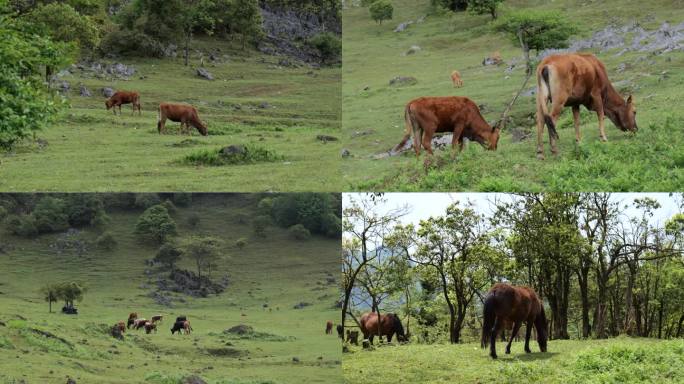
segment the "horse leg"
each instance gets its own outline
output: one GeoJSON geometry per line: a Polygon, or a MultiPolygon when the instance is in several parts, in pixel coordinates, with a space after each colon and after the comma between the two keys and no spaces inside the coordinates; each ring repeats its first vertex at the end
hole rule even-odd
{"type": "Polygon", "coordinates": [[[496,337],[497,335],[499,330],[499,326],[500,326],[498,317],[496,317],[494,323],[494,324],[491,330],[490,339],[490,356],[495,359],[497,358],[496,350],[495,345],[496,341],[496,337]]]}
{"type": "Polygon", "coordinates": [[[529,347],[529,341],[531,336],[532,328],[532,322],[527,320],[526,325],[525,344],[524,348],[526,353],[531,353],[531,351],[529,347]]]}
{"type": "Polygon", "coordinates": [[[510,354],[510,350],[513,340],[516,336],[522,324],[522,322],[518,321],[514,323],[513,329],[508,343],[506,349],[506,354],[510,354]]]}
{"type": "Polygon", "coordinates": [[[387,337],[387,342],[390,343],[391,343],[391,342],[393,335],[394,334],[389,334],[387,337]]]}
{"type": "Polygon", "coordinates": [[[368,338],[370,345],[374,345],[373,344],[374,335],[370,335],[368,338]]]}

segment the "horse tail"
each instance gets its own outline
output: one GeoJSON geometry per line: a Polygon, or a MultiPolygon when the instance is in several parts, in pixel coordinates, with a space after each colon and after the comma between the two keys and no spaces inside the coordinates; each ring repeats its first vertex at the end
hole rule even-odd
{"type": "Polygon", "coordinates": [[[548,65],[542,68],[541,73],[541,79],[538,79],[539,96],[538,99],[539,106],[542,112],[544,121],[548,128],[549,132],[549,136],[555,139],[559,138],[555,125],[551,117],[547,106],[547,102],[553,102],[550,80],[550,70],[548,65]]]}
{"type": "Polygon", "coordinates": [[[483,321],[481,343],[481,348],[486,348],[490,341],[490,334],[495,322],[496,317],[495,308],[494,298],[490,295],[485,300],[483,304],[483,321]]]}

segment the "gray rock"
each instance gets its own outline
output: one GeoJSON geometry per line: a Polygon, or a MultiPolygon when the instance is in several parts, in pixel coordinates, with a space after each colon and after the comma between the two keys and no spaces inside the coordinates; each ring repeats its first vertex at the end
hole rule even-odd
{"type": "Polygon", "coordinates": [[[67,93],[70,89],[70,85],[68,81],[63,80],[59,82],[58,81],[57,88],[60,93],[67,93]]]}
{"type": "Polygon", "coordinates": [[[192,375],[186,377],[182,379],[181,384],[207,384],[207,382],[205,381],[200,377],[196,375],[192,375]]]}
{"type": "Polygon", "coordinates": [[[259,104],[259,108],[262,109],[267,109],[273,107],[267,102],[262,102],[259,104]]]}
{"type": "Polygon", "coordinates": [[[420,46],[414,45],[407,50],[405,54],[406,55],[412,55],[417,53],[421,51],[422,50],[420,46]]]}
{"type": "Polygon", "coordinates": [[[92,95],[89,89],[84,85],[80,85],[80,96],[85,97],[91,97],[92,95]]]}
{"type": "Polygon", "coordinates": [[[341,150],[341,155],[343,158],[347,158],[351,156],[351,154],[349,150],[345,148],[341,150]]]}
{"type": "Polygon", "coordinates": [[[327,135],[318,135],[317,134],[316,139],[325,143],[325,142],[332,141],[336,141],[340,140],[336,137],[327,135]]]}
{"type": "Polygon", "coordinates": [[[209,80],[214,80],[214,78],[212,74],[207,70],[204,68],[198,68],[197,71],[197,75],[202,78],[209,80]]]}
{"type": "Polygon", "coordinates": [[[414,85],[418,83],[418,81],[415,77],[407,76],[398,76],[390,80],[389,85],[395,87],[410,86],[414,85]]]}
{"type": "Polygon", "coordinates": [[[115,90],[109,87],[103,87],[101,91],[103,96],[109,98],[114,95],[115,91],[115,90]]]}
{"type": "Polygon", "coordinates": [[[220,154],[223,156],[232,156],[244,154],[248,151],[244,145],[231,145],[226,147],[225,147],[220,150],[220,154]]]}

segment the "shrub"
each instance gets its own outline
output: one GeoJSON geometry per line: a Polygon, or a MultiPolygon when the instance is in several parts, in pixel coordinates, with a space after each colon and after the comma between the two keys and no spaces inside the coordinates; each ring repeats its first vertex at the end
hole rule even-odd
{"type": "Polygon", "coordinates": [[[107,54],[116,54],[124,56],[139,57],[156,57],[160,58],[164,56],[165,49],[163,44],[153,37],[139,31],[127,30],[123,30],[116,28],[107,33],[100,42],[99,48],[102,53],[107,54]]]}
{"type": "Polygon", "coordinates": [[[247,239],[245,238],[238,238],[240,239],[236,240],[235,245],[237,247],[240,249],[243,249],[247,244],[247,239]]]}
{"type": "Polygon", "coordinates": [[[209,150],[205,149],[197,151],[185,156],[180,162],[189,165],[220,166],[228,165],[249,164],[260,162],[276,162],[284,158],[274,152],[262,147],[253,145],[246,145],[244,152],[227,155],[222,153],[220,149],[209,150]]]}
{"type": "Polygon", "coordinates": [[[32,213],[35,220],[35,224],[36,228],[39,233],[47,233],[61,231],[69,227],[68,216],[66,212],[66,205],[63,200],[49,196],[45,196],[37,203],[32,213]]]}
{"type": "Polygon", "coordinates": [[[68,194],[66,200],[66,211],[68,215],[68,220],[70,225],[76,227],[91,225],[102,225],[108,220],[104,209],[104,205],[100,196],[96,194],[80,193],[78,194],[68,194]]]}
{"type": "Polygon", "coordinates": [[[21,216],[17,215],[9,215],[5,220],[5,224],[9,232],[13,234],[18,236],[29,237],[37,235],[38,231],[33,217],[25,215],[21,216]]]}
{"type": "Polygon", "coordinates": [[[108,251],[112,250],[117,246],[117,242],[111,232],[107,231],[99,236],[96,240],[96,244],[97,248],[108,251]]]}
{"type": "Polygon", "coordinates": [[[298,224],[291,226],[288,230],[291,236],[296,239],[299,240],[306,240],[310,238],[311,234],[309,230],[305,228],[302,224],[298,224]]]}
{"type": "Polygon", "coordinates": [[[156,255],[154,260],[163,264],[167,266],[171,269],[174,269],[175,264],[181,259],[183,253],[180,247],[175,244],[170,243],[166,243],[161,245],[156,255]]]}
{"type": "Polygon", "coordinates": [[[273,198],[269,197],[267,197],[260,200],[257,206],[257,211],[259,215],[265,215],[269,216],[272,214],[273,204],[273,198]]]}
{"type": "Polygon", "coordinates": [[[326,32],[316,35],[308,40],[309,45],[310,45],[318,50],[321,56],[324,61],[331,61],[336,59],[340,57],[342,49],[342,44],[340,38],[334,34],[329,32],[326,32]]]}
{"type": "Polygon", "coordinates": [[[144,193],[135,195],[135,207],[142,208],[146,209],[161,203],[161,200],[157,194],[151,193],[144,193]]]}
{"type": "Polygon", "coordinates": [[[392,19],[394,9],[391,1],[387,0],[376,0],[370,5],[369,10],[372,19],[382,25],[382,21],[392,19]]]}
{"type": "Polygon", "coordinates": [[[335,238],[339,238],[341,235],[341,219],[333,213],[328,213],[323,215],[321,225],[321,232],[325,235],[329,237],[335,238]]]}
{"type": "Polygon", "coordinates": [[[172,200],[173,202],[176,206],[185,207],[189,206],[192,202],[192,194],[190,193],[174,193],[173,196],[172,200]]]}
{"type": "Polygon", "coordinates": [[[150,239],[160,244],[164,242],[169,238],[177,234],[176,225],[175,221],[172,219],[167,210],[163,205],[156,205],[147,209],[139,218],[135,226],[135,233],[141,237],[144,238],[150,239]]]}
{"type": "Polygon", "coordinates": [[[266,231],[267,227],[271,225],[271,219],[269,216],[261,215],[255,218],[252,223],[254,231],[257,235],[263,237],[266,235],[266,231]]]}
{"type": "Polygon", "coordinates": [[[165,207],[170,214],[172,214],[176,213],[176,207],[173,202],[169,200],[165,200],[161,205],[165,207]]]}
{"type": "Polygon", "coordinates": [[[464,11],[467,9],[469,1],[467,0],[430,0],[433,7],[445,9],[456,12],[459,11],[464,11]]]}

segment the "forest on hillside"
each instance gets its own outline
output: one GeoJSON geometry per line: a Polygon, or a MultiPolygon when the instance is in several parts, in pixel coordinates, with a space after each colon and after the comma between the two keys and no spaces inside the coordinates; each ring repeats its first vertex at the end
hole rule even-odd
{"type": "Polygon", "coordinates": [[[451,203],[440,216],[422,217],[418,224],[407,223],[404,219],[411,211],[410,202],[405,206],[390,207],[383,195],[352,195],[345,203],[343,218],[343,271],[344,305],[343,320],[350,327],[361,313],[371,311],[399,313],[413,342],[430,343],[448,342],[459,343],[479,340],[482,328],[482,302],[493,283],[504,282],[532,287],[542,299],[547,312],[549,334],[552,339],[601,339],[622,335],[657,338],[678,338],[684,336],[684,302],[681,295],[684,279],[684,200],[679,196],[661,194],[659,200],[648,194],[631,195],[627,198],[609,193],[549,193],[545,194],[496,195],[487,202],[487,208],[477,207],[466,198],[451,203]],[[666,200],[677,212],[664,217],[660,210],[666,200]]]}

